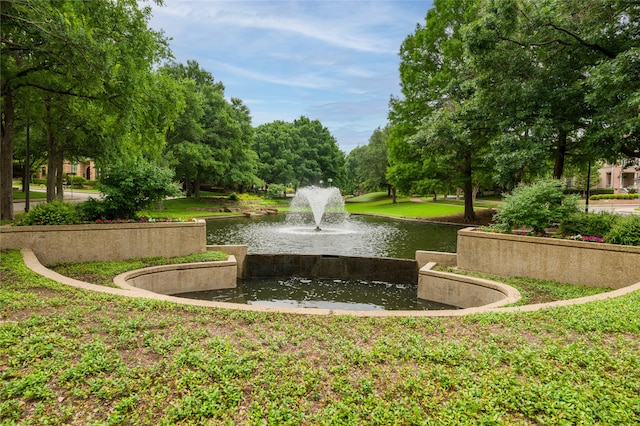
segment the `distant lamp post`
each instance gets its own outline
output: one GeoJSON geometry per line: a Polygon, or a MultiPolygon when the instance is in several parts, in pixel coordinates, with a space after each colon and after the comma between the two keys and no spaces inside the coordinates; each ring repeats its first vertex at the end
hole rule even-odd
{"type": "Polygon", "coordinates": [[[327,181],[328,181],[328,185],[331,186],[332,184],[332,178],[328,178],[327,181]]]}
{"type": "Polygon", "coordinates": [[[324,183],[324,181],[322,180],[320,180],[319,183],[320,186],[322,187],[324,183]]]}

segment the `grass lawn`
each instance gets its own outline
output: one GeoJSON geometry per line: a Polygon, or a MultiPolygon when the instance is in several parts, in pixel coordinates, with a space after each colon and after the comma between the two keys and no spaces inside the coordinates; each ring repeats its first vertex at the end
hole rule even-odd
{"type": "MultiPolygon", "coordinates": [[[[423,197],[419,201],[415,201],[408,197],[397,197],[397,203],[393,204],[392,199],[388,197],[386,192],[375,192],[347,199],[345,207],[348,212],[354,214],[371,214],[394,217],[424,218],[429,217],[446,216],[464,213],[464,200],[440,199],[433,201],[432,199],[423,197]]],[[[476,209],[490,208],[496,206],[497,202],[490,200],[479,200],[473,203],[476,209]]]]}
{"type": "Polygon", "coordinates": [[[229,207],[272,206],[277,208],[288,207],[288,200],[266,200],[259,198],[241,198],[236,202],[228,200],[226,196],[219,196],[209,195],[205,193],[200,200],[185,197],[166,200],[163,203],[164,210],[154,209],[149,209],[143,210],[138,213],[140,216],[155,217],[178,218],[188,220],[193,218],[204,217],[226,216],[243,215],[239,212],[226,212],[218,210],[229,207]]]}
{"type": "Polygon", "coordinates": [[[381,201],[356,203],[346,203],[345,207],[348,212],[352,214],[373,214],[394,217],[431,217],[449,215],[464,212],[464,206],[425,202],[426,203],[413,202],[406,200],[399,201],[394,205],[390,199],[381,201]]]}
{"type": "MultiPolygon", "coordinates": [[[[411,202],[408,197],[398,198],[398,203],[394,205],[385,193],[374,193],[348,200],[345,207],[348,212],[354,214],[371,214],[395,217],[434,217],[460,213],[465,210],[461,202],[446,203],[442,202],[411,202]]],[[[274,200],[252,199],[242,200],[237,203],[230,202],[224,197],[203,197],[200,201],[193,198],[180,198],[163,201],[164,210],[149,209],[138,212],[141,216],[189,219],[199,217],[212,217],[219,216],[240,215],[241,213],[220,212],[216,210],[227,207],[271,206],[285,213],[288,209],[290,200],[274,200]]]]}
{"type": "Polygon", "coordinates": [[[18,251],[2,252],[0,266],[0,418],[4,424],[137,424],[160,425],[187,424],[444,424],[600,424],[633,425],[640,421],[640,291],[617,299],[530,313],[483,314],[457,318],[367,318],[246,312],[188,306],[102,294],[67,287],[32,273],[24,265],[18,251]]]}
{"type": "MultiPolygon", "coordinates": [[[[46,199],[47,194],[45,192],[33,191],[29,191],[30,198],[31,200],[36,199],[46,199]]],[[[26,198],[26,193],[23,191],[18,191],[14,190],[13,193],[13,199],[16,200],[25,200],[26,198]]]]}

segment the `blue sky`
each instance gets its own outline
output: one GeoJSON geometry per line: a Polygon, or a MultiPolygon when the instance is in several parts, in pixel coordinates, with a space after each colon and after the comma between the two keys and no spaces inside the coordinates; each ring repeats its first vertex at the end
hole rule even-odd
{"type": "Polygon", "coordinates": [[[388,103],[391,95],[399,95],[398,51],[403,40],[414,31],[417,23],[423,23],[427,11],[432,5],[432,0],[383,1],[338,0],[320,1],[247,1],[165,0],[165,6],[153,8],[152,28],[164,31],[176,60],[182,63],[193,59],[225,85],[225,96],[240,98],[250,108],[254,126],[278,120],[290,122],[302,115],[319,120],[327,127],[345,153],[358,146],[366,145],[373,131],[387,123],[388,103]]]}

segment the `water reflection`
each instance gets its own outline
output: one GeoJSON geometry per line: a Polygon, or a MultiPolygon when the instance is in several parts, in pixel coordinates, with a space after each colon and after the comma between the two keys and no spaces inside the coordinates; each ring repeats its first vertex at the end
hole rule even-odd
{"type": "Polygon", "coordinates": [[[347,222],[323,225],[322,231],[316,231],[312,226],[293,226],[285,222],[285,216],[280,214],[245,218],[211,219],[207,221],[207,244],[237,244],[248,245],[248,253],[271,254],[316,254],[414,259],[416,250],[425,250],[455,252],[458,226],[435,224],[417,221],[407,221],[365,216],[351,216],[347,222]]]}
{"type": "Polygon", "coordinates": [[[295,277],[286,279],[246,279],[238,280],[238,288],[187,293],[176,295],[181,297],[204,300],[276,307],[311,308],[337,309],[348,310],[430,310],[457,309],[451,306],[416,298],[416,285],[407,285],[395,284],[373,281],[352,280],[310,279],[295,277]]]}

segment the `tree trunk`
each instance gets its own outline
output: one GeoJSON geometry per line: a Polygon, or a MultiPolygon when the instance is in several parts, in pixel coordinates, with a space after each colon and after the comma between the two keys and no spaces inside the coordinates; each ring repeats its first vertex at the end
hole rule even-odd
{"type": "Polygon", "coordinates": [[[3,93],[4,97],[4,102],[3,111],[4,121],[1,128],[0,153],[0,220],[13,220],[13,192],[12,188],[13,172],[12,164],[13,156],[14,130],[14,113],[15,113],[12,90],[8,89],[3,93]]]}
{"type": "Polygon", "coordinates": [[[62,192],[60,187],[62,183],[62,179],[61,175],[62,169],[62,153],[56,149],[54,135],[49,131],[47,131],[47,149],[48,153],[47,160],[47,202],[51,202],[59,198],[61,198],[62,192]]]}
{"type": "Polygon", "coordinates": [[[196,200],[200,200],[200,178],[198,177],[197,176],[194,180],[194,195],[196,200]]]}
{"type": "Polygon", "coordinates": [[[397,203],[396,191],[396,187],[394,185],[391,189],[392,195],[392,203],[395,204],[397,203]]]}
{"type": "Polygon", "coordinates": [[[184,185],[186,198],[191,198],[192,194],[191,179],[189,175],[186,175],[185,178],[184,185]]]}
{"type": "Polygon", "coordinates": [[[462,172],[464,176],[463,188],[464,194],[464,211],[463,222],[470,222],[476,220],[477,218],[474,211],[473,204],[473,192],[472,169],[471,161],[472,157],[470,152],[466,152],[464,155],[463,168],[462,172]]]}
{"type": "Polygon", "coordinates": [[[555,161],[554,165],[553,178],[558,179],[562,177],[567,148],[567,132],[563,130],[560,130],[558,136],[558,142],[554,156],[555,161]]]}
{"type": "Polygon", "coordinates": [[[63,172],[64,153],[62,149],[56,151],[55,159],[56,161],[56,190],[55,199],[62,201],[64,196],[63,179],[64,179],[63,172]]]}

